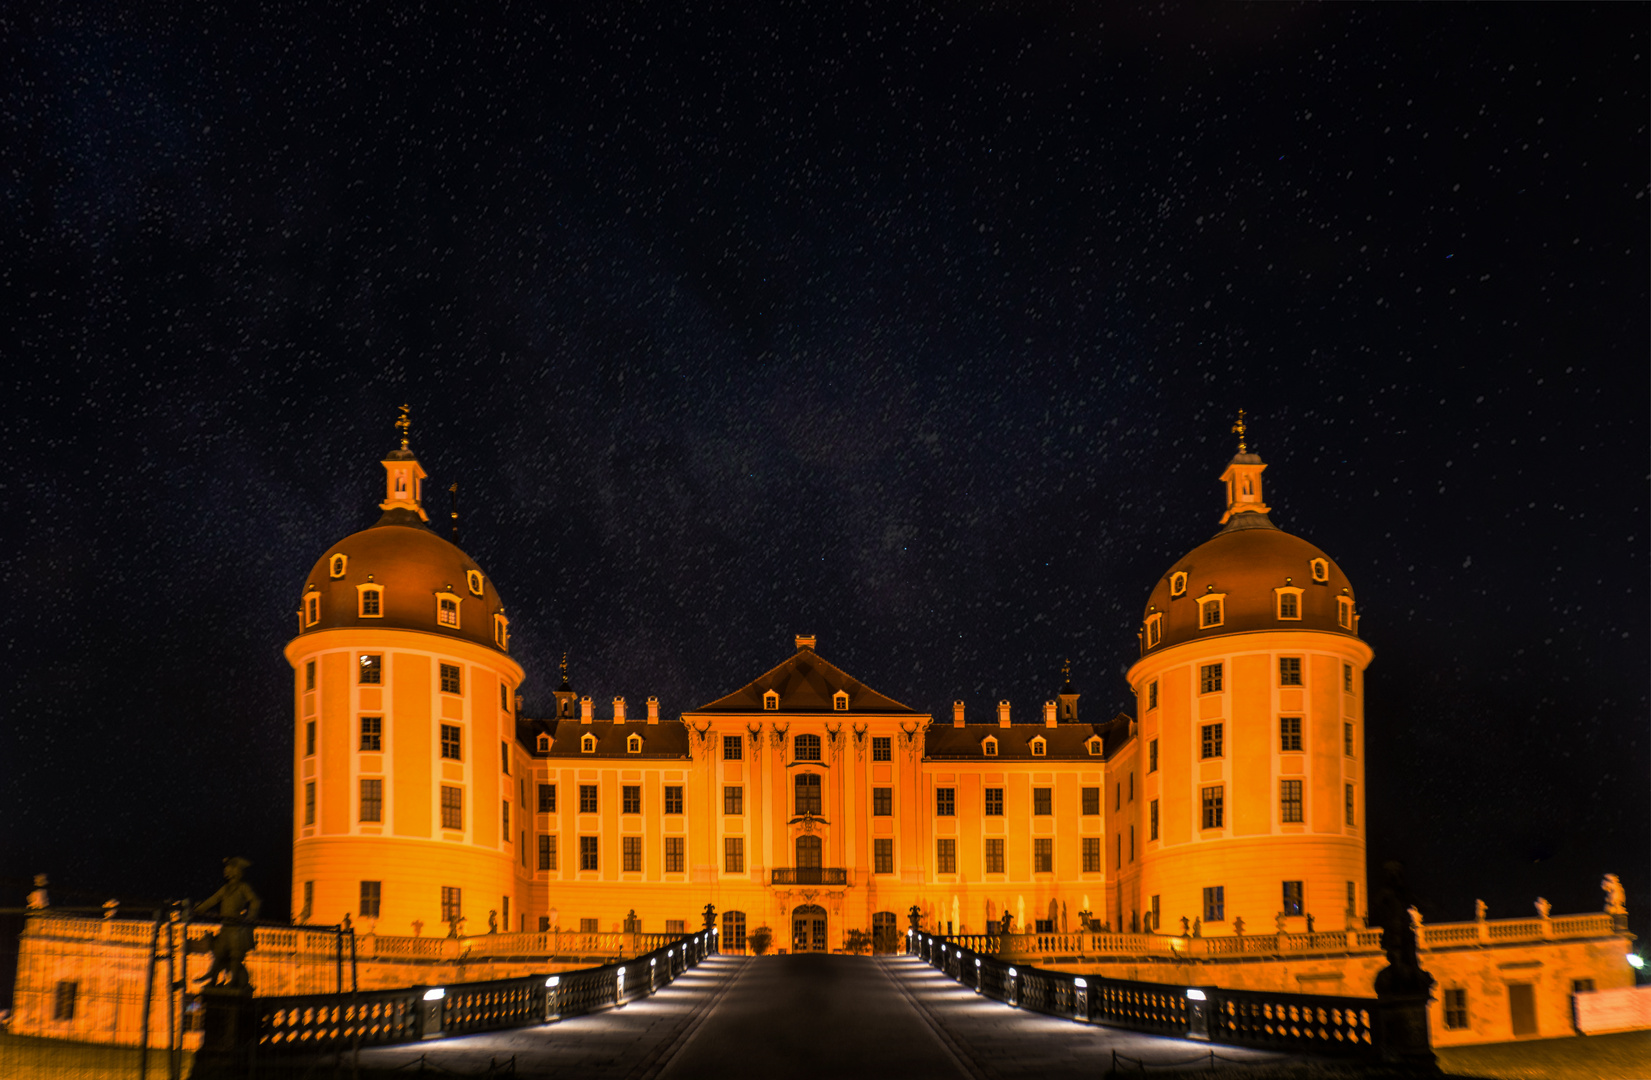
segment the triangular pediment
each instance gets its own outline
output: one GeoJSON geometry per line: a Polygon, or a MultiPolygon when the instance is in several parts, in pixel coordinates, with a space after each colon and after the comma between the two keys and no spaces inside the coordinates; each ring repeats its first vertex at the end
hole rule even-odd
{"type": "Polygon", "coordinates": [[[740,689],[692,711],[702,713],[724,713],[811,712],[843,714],[917,714],[914,710],[872,689],[822,658],[810,648],[805,648],[740,689]],[[778,694],[777,709],[765,708],[764,695],[771,690],[778,694]],[[840,691],[847,694],[847,710],[837,709],[833,697],[840,691]]]}

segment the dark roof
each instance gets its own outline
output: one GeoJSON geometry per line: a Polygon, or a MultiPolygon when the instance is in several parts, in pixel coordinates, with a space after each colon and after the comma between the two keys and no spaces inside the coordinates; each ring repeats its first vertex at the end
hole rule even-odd
{"type": "Polygon", "coordinates": [[[1018,723],[1005,728],[996,723],[968,724],[961,728],[946,724],[932,724],[925,733],[925,760],[1009,761],[1103,761],[1113,756],[1130,738],[1130,717],[1121,713],[1112,720],[1104,723],[1061,723],[1052,728],[1044,724],[1018,723]],[[997,755],[990,757],[983,755],[981,745],[988,736],[996,737],[998,745],[997,755]],[[1046,739],[1046,754],[1035,757],[1031,751],[1032,740],[1040,735],[1046,739]],[[1102,739],[1102,752],[1099,756],[1089,754],[1087,742],[1096,735],[1102,739]]]}
{"type": "Polygon", "coordinates": [[[678,720],[654,724],[631,722],[616,725],[610,720],[584,724],[575,719],[523,719],[518,722],[518,739],[535,757],[546,758],[622,759],[633,760],[687,760],[690,756],[688,728],[678,720]],[[635,755],[626,750],[628,736],[634,733],[642,737],[642,751],[635,755]],[[595,735],[597,740],[596,751],[588,754],[581,751],[582,736],[587,733],[595,735]],[[541,753],[536,749],[540,732],[552,736],[552,745],[549,753],[541,753]]]}
{"type": "Polygon", "coordinates": [[[848,713],[899,714],[918,715],[916,711],[872,689],[819,656],[810,647],[802,647],[796,654],[737,691],[702,706],[692,712],[757,713],[773,711],[764,709],[763,696],[770,689],[779,693],[778,712],[835,712],[833,697],[839,690],[848,692],[848,713]]]}

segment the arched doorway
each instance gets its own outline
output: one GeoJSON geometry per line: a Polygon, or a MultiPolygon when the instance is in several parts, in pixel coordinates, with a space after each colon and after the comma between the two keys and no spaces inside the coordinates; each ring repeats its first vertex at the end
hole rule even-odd
{"type": "Polygon", "coordinates": [[[792,949],[794,953],[827,951],[826,931],[827,927],[827,918],[825,909],[817,905],[804,905],[794,909],[792,915],[793,924],[792,949]]]}

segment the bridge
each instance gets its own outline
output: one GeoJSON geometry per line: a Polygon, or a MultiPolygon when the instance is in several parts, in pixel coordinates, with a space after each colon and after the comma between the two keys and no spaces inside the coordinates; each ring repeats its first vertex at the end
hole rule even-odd
{"type": "Polygon", "coordinates": [[[582,970],[438,987],[252,999],[237,1050],[215,1037],[211,1015],[196,1075],[331,1075],[340,1068],[365,1077],[423,1071],[459,1075],[622,1077],[861,1076],[1008,1078],[1092,1077],[1159,1066],[1269,1061],[1307,1054],[1374,1059],[1382,1056],[1376,1000],[1189,988],[1082,976],[1019,965],[916,930],[906,935],[904,954],[872,957],[807,953],[766,957],[726,956],[715,953],[715,934],[709,931],[682,937],[645,955],[582,970]]]}

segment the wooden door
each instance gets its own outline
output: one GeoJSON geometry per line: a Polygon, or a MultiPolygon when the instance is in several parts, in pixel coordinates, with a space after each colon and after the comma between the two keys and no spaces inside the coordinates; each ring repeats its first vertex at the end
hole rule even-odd
{"type": "Polygon", "coordinates": [[[1518,1036],[1536,1035],[1538,1031],[1534,990],[1534,985],[1528,983],[1508,984],[1510,1012],[1513,1035],[1518,1036]]]}

